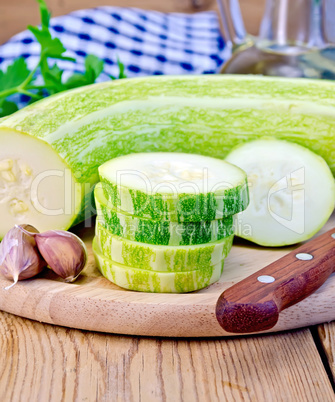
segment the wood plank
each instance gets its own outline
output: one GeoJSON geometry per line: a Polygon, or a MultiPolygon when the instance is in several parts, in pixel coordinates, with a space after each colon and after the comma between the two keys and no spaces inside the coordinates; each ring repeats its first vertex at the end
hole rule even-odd
{"type": "Polygon", "coordinates": [[[61,400],[138,401],[297,401],[333,401],[334,394],[309,330],[273,335],[221,340],[181,340],[144,338],[99,334],[42,324],[5,313],[0,313],[0,346],[2,357],[0,361],[0,400],[44,400],[57,401],[61,400]]]}
{"type": "MultiPolygon", "coordinates": [[[[110,0],[106,1],[86,0],[47,0],[48,5],[52,11],[53,16],[63,15],[75,10],[96,7],[100,5],[104,5],[130,7],[136,7],[146,9],[150,9],[165,12],[184,12],[188,13],[206,10],[217,10],[216,0],[176,0],[163,1],[155,0],[110,0]]],[[[4,42],[17,33],[25,29],[28,24],[39,24],[39,18],[38,7],[34,0],[13,0],[9,1],[1,1],[0,8],[0,44],[4,42]]],[[[264,6],[265,0],[241,0],[241,4],[242,12],[246,22],[246,28],[252,35],[257,33],[264,6]]]]}
{"type": "Polygon", "coordinates": [[[329,323],[323,324],[318,326],[318,334],[326,356],[328,360],[328,364],[331,372],[333,376],[334,384],[335,382],[335,322],[331,322],[333,323],[329,323]]]}

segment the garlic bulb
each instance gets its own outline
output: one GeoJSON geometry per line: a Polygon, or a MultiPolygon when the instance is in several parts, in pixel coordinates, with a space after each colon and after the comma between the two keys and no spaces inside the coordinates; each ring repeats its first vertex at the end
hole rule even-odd
{"type": "Polygon", "coordinates": [[[39,251],[49,266],[53,271],[67,282],[73,282],[78,276],[86,265],[87,259],[87,252],[84,242],[77,236],[70,232],[58,230],[52,230],[42,233],[31,233],[35,240],[39,251]]]}
{"type": "Polygon", "coordinates": [[[0,244],[0,271],[7,279],[11,279],[15,282],[11,285],[5,288],[8,289],[17,283],[18,280],[27,279],[36,275],[42,271],[46,264],[39,252],[34,238],[25,232],[25,230],[35,234],[39,232],[32,225],[21,225],[10,229],[0,244]]]}

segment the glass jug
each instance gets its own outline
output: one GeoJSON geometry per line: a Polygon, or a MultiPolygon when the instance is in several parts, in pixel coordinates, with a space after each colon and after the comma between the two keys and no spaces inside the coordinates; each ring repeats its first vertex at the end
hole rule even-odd
{"type": "Polygon", "coordinates": [[[335,0],[267,0],[258,38],[246,34],[240,11],[238,0],[218,0],[222,24],[223,33],[232,51],[232,57],[222,66],[221,73],[236,74],[256,74],[277,76],[335,79],[335,0]]]}

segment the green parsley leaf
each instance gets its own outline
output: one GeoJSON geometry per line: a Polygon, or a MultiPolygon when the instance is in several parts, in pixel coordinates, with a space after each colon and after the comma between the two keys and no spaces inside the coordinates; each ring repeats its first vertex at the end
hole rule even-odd
{"type": "MultiPolygon", "coordinates": [[[[85,73],[74,73],[65,83],[62,80],[63,72],[57,65],[49,66],[48,61],[49,58],[74,61],[76,60],[70,57],[64,56],[66,50],[61,41],[56,37],[52,37],[49,27],[51,14],[46,4],[45,0],[38,0],[41,20],[41,26],[27,26],[41,46],[40,59],[38,63],[32,71],[29,70],[25,61],[23,58],[18,58],[4,71],[0,70],[0,117],[8,115],[18,110],[18,106],[13,102],[9,100],[10,96],[18,93],[27,95],[31,98],[29,104],[46,96],[72,88],[78,87],[94,83],[103,71],[104,62],[94,55],[88,55],[85,60],[85,73]],[[38,72],[43,76],[44,84],[39,84],[36,74],[38,72]]],[[[119,78],[126,78],[124,65],[118,59],[119,73],[119,78]]],[[[111,76],[111,79],[116,79],[116,77],[111,76]]]]}
{"type": "Polygon", "coordinates": [[[86,69],[84,74],[79,73],[75,73],[66,81],[65,86],[69,89],[76,88],[81,86],[88,85],[94,83],[103,70],[104,62],[94,55],[88,55],[85,59],[85,67],[86,69]]]}
{"type": "Polygon", "coordinates": [[[42,26],[41,30],[37,27],[32,26],[28,26],[28,28],[33,34],[41,46],[41,57],[47,58],[47,57],[51,58],[55,58],[65,60],[74,61],[76,60],[70,57],[63,56],[63,54],[66,50],[62,43],[58,38],[52,38],[51,34],[47,27],[42,26]]]}
{"type": "Polygon", "coordinates": [[[94,83],[95,81],[103,71],[104,63],[101,59],[94,55],[88,55],[85,59],[85,69],[86,67],[85,75],[88,84],[94,83]]]}
{"type": "Polygon", "coordinates": [[[34,97],[30,98],[29,103],[28,101],[28,105],[29,105],[37,101],[43,99],[46,95],[44,90],[40,89],[38,90],[34,93],[34,97]]]}
{"type": "Polygon", "coordinates": [[[51,13],[50,13],[44,0],[37,0],[39,4],[40,13],[41,17],[41,28],[34,26],[29,25],[28,28],[33,34],[41,46],[41,57],[46,57],[62,59],[68,60],[75,61],[75,59],[63,56],[63,54],[66,50],[61,41],[57,38],[52,38],[51,34],[49,30],[49,25],[51,13]]]}
{"type": "Polygon", "coordinates": [[[71,89],[86,85],[87,85],[87,79],[84,74],[79,73],[75,73],[69,77],[66,82],[65,85],[67,89],[71,89]]]}
{"type": "Polygon", "coordinates": [[[18,109],[17,105],[13,102],[8,101],[3,98],[4,99],[0,99],[0,117],[3,117],[11,114],[18,110],[18,109]]]}
{"type": "Polygon", "coordinates": [[[62,76],[63,72],[56,64],[52,67],[46,66],[43,63],[43,68],[41,65],[41,69],[45,85],[47,88],[49,93],[51,94],[63,91],[65,88],[62,82],[62,76]]]}
{"type": "Polygon", "coordinates": [[[118,78],[120,79],[127,78],[127,77],[124,72],[125,71],[125,67],[123,63],[119,60],[119,59],[118,57],[117,61],[119,69],[119,76],[118,78]]]}
{"type": "Polygon", "coordinates": [[[15,60],[12,64],[8,66],[6,71],[4,72],[0,69],[0,85],[1,91],[14,88],[19,86],[26,80],[30,73],[30,72],[24,59],[22,57],[15,60]]]}
{"type": "Polygon", "coordinates": [[[39,7],[41,19],[41,25],[46,28],[49,28],[49,24],[51,15],[51,12],[48,10],[46,2],[43,0],[37,0],[38,4],[39,2],[39,7]]]}

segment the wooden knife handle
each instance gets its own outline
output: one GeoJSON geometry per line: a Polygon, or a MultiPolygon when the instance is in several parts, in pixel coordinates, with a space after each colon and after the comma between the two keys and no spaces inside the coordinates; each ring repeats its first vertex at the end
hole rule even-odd
{"type": "Polygon", "coordinates": [[[229,288],[220,295],[216,307],[216,316],[219,323],[225,331],[235,333],[249,333],[263,331],[270,329],[277,323],[280,312],[286,308],[295,304],[310,295],[320,287],[335,270],[335,228],[313,240],[306,243],[292,252],[229,288]]]}

